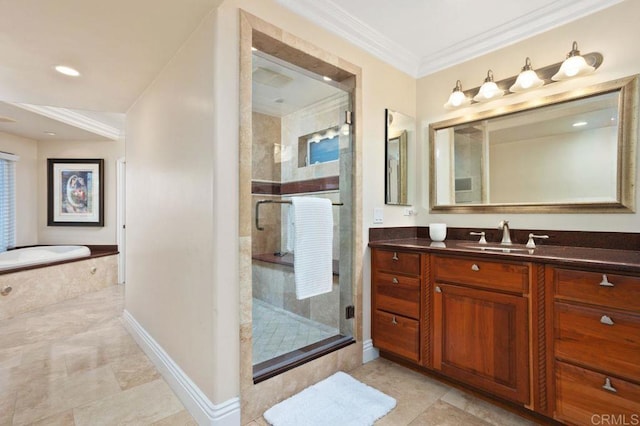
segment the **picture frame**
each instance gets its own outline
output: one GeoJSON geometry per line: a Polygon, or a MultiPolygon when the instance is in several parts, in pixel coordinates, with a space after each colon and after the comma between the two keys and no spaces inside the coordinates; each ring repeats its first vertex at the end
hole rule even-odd
{"type": "Polygon", "coordinates": [[[47,196],[48,226],[87,226],[104,227],[104,159],[48,159],[47,182],[48,192],[47,196]]]}

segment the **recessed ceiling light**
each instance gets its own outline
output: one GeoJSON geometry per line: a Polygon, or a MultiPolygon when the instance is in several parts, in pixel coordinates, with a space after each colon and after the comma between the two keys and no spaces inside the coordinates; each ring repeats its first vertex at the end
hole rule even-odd
{"type": "Polygon", "coordinates": [[[54,67],[56,71],[62,74],[69,76],[75,77],[80,76],[80,72],[73,68],[63,65],[58,65],[54,67]]]}
{"type": "Polygon", "coordinates": [[[42,132],[50,136],[55,136],[56,134],[55,132],[47,131],[42,132]]]}
{"type": "Polygon", "coordinates": [[[579,127],[584,126],[588,124],[586,121],[579,121],[581,122],[577,122],[573,123],[573,127],[579,127]]]}
{"type": "Polygon", "coordinates": [[[324,81],[332,81],[332,80],[331,78],[327,76],[323,76],[324,81]]]}
{"type": "Polygon", "coordinates": [[[258,50],[257,48],[252,46],[251,49],[251,50],[255,52],[255,51],[259,51],[258,50]]]}

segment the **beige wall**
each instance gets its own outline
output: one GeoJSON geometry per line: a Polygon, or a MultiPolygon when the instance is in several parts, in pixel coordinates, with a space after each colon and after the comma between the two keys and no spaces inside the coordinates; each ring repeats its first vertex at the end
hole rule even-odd
{"type": "Polygon", "coordinates": [[[111,245],[116,243],[116,160],[124,155],[124,141],[38,141],[0,133],[0,150],[13,153],[21,157],[16,166],[17,180],[16,179],[17,246],[40,244],[78,244],[111,245]],[[105,162],[105,227],[47,227],[47,158],[103,158],[105,162]]]}
{"type": "Polygon", "coordinates": [[[383,175],[378,172],[384,160],[384,108],[390,108],[413,114],[415,107],[415,80],[334,36],[322,31],[271,1],[227,0],[207,19],[127,113],[127,277],[126,308],[216,405],[239,395],[239,365],[238,222],[239,106],[238,85],[239,7],[261,18],[316,44],[340,57],[347,58],[363,69],[363,86],[362,137],[366,145],[362,174],[365,181],[379,183],[374,194],[362,194],[368,212],[372,211],[372,204],[383,204],[383,175]]]}
{"type": "MultiPolygon", "coordinates": [[[[231,329],[238,330],[233,317],[216,310],[216,270],[225,268],[217,262],[216,253],[218,240],[214,223],[222,216],[228,218],[228,226],[232,229],[235,216],[233,204],[221,205],[217,199],[216,141],[233,151],[237,137],[222,138],[216,133],[214,95],[214,52],[216,17],[209,15],[127,113],[126,144],[127,170],[126,194],[127,218],[126,283],[125,308],[212,401],[227,400],[230,394],[219,397],[215,391],[215,367],[218,354],[227,352],[217,343],[216,329],[222,322],[231,329]]],[[[233,297],[224,303],[237,307],[237,298],[233,297]]],[[[235,152],[226,162],[237,165],[235,152]]],[[[226,269],[236,269],[232,259],[226,264],[226,269]]],[[[233,241],[229,241],[228,251],[235,253],[233,241]]],[[[225,342],[233,354],[233,342],[225,342]]],[[[232,181],[237,173],[232,173],[226,178],[232,181]]],[[[231,383],[231,395],[238,394],[231,383]]],[[[225,110],[230,113],[236,110],[231,106],[225,110]]],[[[233,279],[225,283],[233,288],[233,279]]],[[[237,370],[231,363],[229,370],[237,370]]]]}
{"type": "Polygon", "coordinates": [[[116,160],[124,156],[124,140],[118,141],[42,141],[38,142],[37,174],[38,178],[38,244],[79,244],[102,245],[116,245],[116,160]],[[100,158],[104,159],[105,196],[104,201],[104,227],[47,226],[47,162],[48,158],[100,158]]]}
{"type": "MultiPolygon", "coordinates": [[[[363,145],[362,178],[363,238],[362,252],[355,255],[363,258],[363,339],[370,338],[370,272],[366,245],[374,207],[384,207],[385,226],[406,226],[442,220],[454,226],[494,226],[504,215],[429,215],[425,129],[428,123],[453,116],[441,109],[456,79],[479,84],[490,66],[498,77],[516,74],[526,54],[532,57],[536,66],[558,62],[576,38],[584,51],[602,51],[606,60],[596,75],[584,78],[580,83],[602,81],[640,71],[640,53],[629,49],[626,41],[638,38],[638,28],[633,21],[640,11],[638,2],[625,2],[608,10],[434,75],[416,80],[279,6],[275,1],[226,0],[203,24],[129,112],[127,132],[128,187],[128,274],[127,309],[216,404],[239,395],[238,318],[239,314],[238,195],[239,134],[238,47],[240,8],[361,68],[362,108],[358,127],[363,145]],[[417,168],[418,217],[403,217],[403,207],[384,206],[384,108],[393,109],[418,118],[420,128],[417,153],[422,163],[417,168]]],[[[638,215],[609,215],[519,215],[511,219],[514,226],[568,229],[638,230],[638,215]]],[[[543,91],[554,92],[560,83],[543,91]]],[[[563,91],[574,83],[563,84],[563,91]]]]}
{"type": "Polygon", "coordinates": [[[38,187],[37,168],[38,148],[37,141],[0,132],[0,151],[11,153],[19,156],[20,160],[16,164],[16,246],[33,245],[38,244],[38,187]]]}
{"type": "MultiPolygon", "coordinates": [[[[457,79],[461,80],[465,89],[481,85],[488,69],[492,69],[497,80],[517,74],[526,56],[530,57],[536,68],[559,62],[569,50],[574,40],[578,42],[580,50],[584,53],[596,51],[604,54],[604,62],[594,74],[571,81],[557,83],[530,93],[508,96],[500,100],[483,105],[467,108],[467,112],[485,110],[507,104],[516,103],[539,96],[565,91],[583,85],[589,85],[639,73],[640,69],[640,51],[629,47],[630,41],[640,39],[640,29],[636,19],[640,14],[640,1],[626,1],[603,11],[494,52],[428,76],[418,80],[417,97],[417,106],[421,140],[419,158],[423,165],[415,178],[425,186],[418,192],[421,196],[417,224],[426,225],[430,222],[446,222],[451,226],[474,227],[495,227],[501,219],[509,219],[512,228],[637,232],[640,228],[640,214],[484,214],[480,215],[460,214],[428,214],[428,127],[429,123],[454,117],[466,111],[446,112],[443,107],[457,79]]],[[[640,186],[636,184],[636,189],[640,191],[640,186]]]]}

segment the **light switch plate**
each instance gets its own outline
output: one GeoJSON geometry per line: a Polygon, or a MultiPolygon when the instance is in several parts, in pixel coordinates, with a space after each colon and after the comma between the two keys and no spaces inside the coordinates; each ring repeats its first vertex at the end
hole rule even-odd
{"type": "Polygon", "coordinates": [[[373,217],[373,223],[376,224],[382,224],[384,220],[384,209],[382,208],[374,208],[373,217]]]}

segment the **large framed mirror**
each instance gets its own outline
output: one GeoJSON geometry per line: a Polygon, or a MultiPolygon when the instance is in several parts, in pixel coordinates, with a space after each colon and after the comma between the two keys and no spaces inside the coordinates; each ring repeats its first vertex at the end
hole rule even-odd
{"type": "Polygon", "coordinates": [[[510,212],[566,213],[571,212],[612,212],[629,213],[635,210],[636,147],[638,134],[638,75],[577,90],[477,114],[434,123],[429,126],[430,154],[430,211],[455,213],[510,212]]]}
{"type": "Polygon", "coordinates": [[[385,110],[385,203],[389,205],[410,205],[410,186],[409,177],[410,173],[409,150],[415,139],[415,119],[399,112],[388,109],[385,110]]]}

